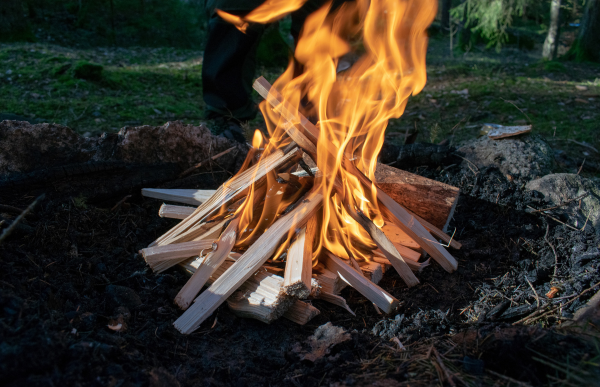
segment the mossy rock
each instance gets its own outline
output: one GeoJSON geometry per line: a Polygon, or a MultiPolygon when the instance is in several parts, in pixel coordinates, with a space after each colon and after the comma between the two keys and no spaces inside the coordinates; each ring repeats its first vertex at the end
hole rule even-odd
{"type": "Polygon", "coordinates": [[[85,61],[81,61],[76,63],[73,67],[73,75],[75,78],[87,80],[92,81],[100,81],[102,78],[103,70],[103,66],[85,61]]]}

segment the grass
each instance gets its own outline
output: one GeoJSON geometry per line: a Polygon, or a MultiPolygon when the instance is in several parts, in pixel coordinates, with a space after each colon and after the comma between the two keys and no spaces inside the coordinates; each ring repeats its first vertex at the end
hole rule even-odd
{"type": "Polygon", "coordinates": [[[11,113],[45,122],[53,122],[70,127],[81,133],[95,135],[105,131],[114,132],[127,125],[160,125],[169,120],[179,119],[185,122],[197,124],[203,113],[201,78],[201,52],[188,50],[140,48],[134,49],[107,49],[77,50],[47,45],[31,44],[0,45],[0,113],[11,113]],[[101,75],[87,76],[78,73],[83,64],[102,65],[101,75]]]}
{"type": "Polygon", "coordinates": [[[428,83],[421,93],[411,98],[403,117],[391,123],[390,132],[414,131],[415,125],[419,133],[417,141],[437,142],[454,135],[453,141],[457,142],[479,135],[482,124],[488,122],[506,125],[533,124],[535,132],[551,139],[570,139],[591,144],[597,148],[600,143],[597,134],[600,129],[600,66],[596,64],[578,64],[566,62],[543,62],[534,56],[518,52],[510,56],[511,50],[507,48],[499,55],[490,51],[469,53],[457,58],[450,58],[443,41],[431,41],[428,59],[428,83]],[[581,90],[576,87],[586,86],[587,90],[581,90]]]}
{"type": "MultiPolygon", "coordinates": [[[[202,55],[201,51],[165,48],[111,48],[73,49],[45,44],[0,44],[0,113],[11,113],[46,122],[54,122],[71,127],[81,133],[96,135],[104,131],[113,132],[127,125],[160,125],[167,121],[178,119],[187,123],[197,123],[202,120],[204,109],[202,98],[201,71],[202,55]],[[83,62],[102,66],[101,77],[84,80],[74,71],[83,62]]],[[[543,62],[533,53],[507,48],[500,53],[491,50],[477,51],[451,58],[445,40],[437,38],[430,41],[428,60],[428,83],[421,93],[411,98],[403,117],[390,122],[388,130],[390,142],[402,143],[403,133],[418,131],[417,141],[434,142],[450,139],[454,143],[477,136],[483,123],[489,122],[507,125],[533,123],[535,132],[551,139],[576,140],[600,149],[600,140],[597,135],[600,128],[600,66],[596,64],[578,64],[566,62],[543,62]]],[[[283,69],[271,68],[258,71],[272,81],[283,69]]],[[[249,124],[253,127],[264,125],[259,118],[249,124]]]]}

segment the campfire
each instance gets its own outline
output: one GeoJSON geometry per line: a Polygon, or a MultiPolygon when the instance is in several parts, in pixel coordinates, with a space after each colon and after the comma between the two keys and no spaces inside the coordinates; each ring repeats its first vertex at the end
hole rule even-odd
{"type": "MultiPolygon", "coordinates": [[[[181,265],[193,274],[174,300],[185,312],[174,324],[183,333],[192,333],[225,301],[235,313],[269,322],[282,316],[302,324],[320,312],[305,300],[322,299],[352,311],[339,294],[346,285],[350,285],[372,302],[378,312],[392,313],[399,301],[377,284],[386,268],[393,267],[409,288],[420,283],[415,274],[428,264],[427,255],[450,273],[457,269],[457,262],[445,248],[461,246],[443,231],[455,207],[458,189],[377,163],[377,157],[382,147],[388,120],[402,116],[409,96],[421,91],[426,82],[425,59],[427,43],[426,29],[436,14],[436,1],[358,1],[345,4],[334,10],[327,4],[308,18],[295,52],[295,60],[272,86],[262,77],[255,81],[254,88],[265,100],[260,105],[270,136],[255,132],[251,148],[240,171],[214,192],[194,192],[203,203],[196,208],[162,205],[161,215],[183,220],[141,252],[153,271],[161,272],[175,265],[181,265]],[[349,54],[359,58],[347,69],[338,72],[340,60],[349,54]]],[[[303,2],[285,2],[285,8],[270,1],[243,19],[221,13],[223,17],[243,30],[248,23],[273,20],[299,7],[303,2]]],[[[146,190],[171,201],[178,194],[169,190],[146,190]]]]}

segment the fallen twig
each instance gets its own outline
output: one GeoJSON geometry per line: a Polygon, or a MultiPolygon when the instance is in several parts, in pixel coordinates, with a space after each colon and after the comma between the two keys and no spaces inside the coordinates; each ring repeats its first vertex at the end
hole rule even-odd
{"type": "Polygon", "coordinates": [[[0,211],[8,212],[11,213],[16,214],[20,214],[24,211],[22,209],[8,205],[4,205],[0,204],[0,211]]]}
{"type": "Polygon", "coordinates": [[[568,200],[558,205],[552,207],[536,210],[531,213],[542,212],[555,209],[566,205],[574,201],[576,201],[584,198],[588,196],[589,194],[590,193],[586,193],[578,197],[571,199],[568,200]]]}
{"type": "Polygon", "coordinates": [[[578,176],[582,170],[583,167],[585,163],[586,159],[584,158],[582,163],[577,173],[578,176]]]}
{"type": "Polygon", "coordinates": [[[501,98],[503,101],[511,104],[517,108],[521,113],[525,115],[525,116],[528,120],[531,125],[532,121],[528,115],[520,108],[513,102],[509,100],[507,100],[503,98],[501,98]]]}
{"type": "Polygon", "coordinates": [[[568,306],[583,295],[592,290],[598,286],[600,286],[600,282],[598,282],[591,287],[583,291],[572,299],[567,302],[556,307],[534,318],[530,318],[538,311],[534,311],[531,315],[525,318],[514,323],[512,324],[514,325],[520,322],[531,322],[529,323],[536,321],[557,310],[564,307],[568,306]]]}
{"type": "Polygon", "coordinates": [[[445,378],[451,386],[455,387],[456,385],[452,378],[453,375],[450,373],[444,364],[437,350],[434,346],[432,346],[432,350],[435,356],[435,358],[445,378]]]}
{"type": "Polygon", "coordinates": [[[122,205],[127,199],[131,198],[132,195],[126,195],[125,197],[118,202],[111,208],[111,212],[114,211],[122,205]]]}
{"type": "Polygon", "coordinates": [[[193,172],[195,170],[199,168],[207,162],[210,162],[211,160],[215,160],[220,157],[231,152],[233,150],[237,148],[234,146],[222,152],[203,161],[189,168],[181,173],[178,177],[178,178],[182,178],[187,176],[193,172]]]}
{"type": "Polygon", "coordinates": [[[491,374],[497,377],[499,377],[512,383],[514,383],[520,386],[527,387],[531,387],[531,385],[527,383],[523,382],[517,380],[491,370],[487,369],[486,371],[491,374]]]}
{"type": "Polygon", "coordinates": [[[535,298],[537,303],[537,306],[539,309],[540,305],[539,297],[535,289],[527,277],[526,275],[525,278],[530,287],[534,293],[535,298]]]}
{"type": "Polygon", "coordinates": [[[587,148],[594,151],[594,152],[599,153],[600,153],[597,149],[592,146],[585,143],[570,139],[567,139],[567,141],[571,142],[576,144],[587,148]]]}
{"type": "MultiPolygon", "coordinates": [[[[556,277],[558,265],[558,256],[555,248],[551,242],[549,241],[547,237],[549,232],[549,224],[547,224],[546,235],[545,233],[544,239],[546,242],[551,248],[554,254],[555,260],[554,270],[553,275],[553,281],[556,277]]],[[[539,307],[539,301],[538,303],[538,309],[539,307]]]]}
{"type": "Polygon", "coordinates": [[[7,228],[3,230],[2,234],[0,236],[0,243],[9,236],[9,235],[16,227],[21,220],[36,206],[38,202],[44,198],[46,196],[43,194],[39,196],[23,211],[21,213],[7,228]]]}
{"type": "Polygon", "coordinates": [[[472,162],[464,157],[459,155],[455,153],[452,154],[466,161],[475,167],[477,171],[477,173],[476,173],[473,171],[476,175],[479,171],[479,168],[472,162]]]}
{"type": "MultiPolygon", "coordinates": [[[[570,228],[573,230],[577,231],[581,231],[581,230],[574,227],[565,223],[554,217],[550,215],[543,212],[540,212],[540,215],[541,214],[548,217],[553,220],[570,228]]],[[[535,208],[528,205],[527,207],[531,209],[536,210],[535,208]]]]}

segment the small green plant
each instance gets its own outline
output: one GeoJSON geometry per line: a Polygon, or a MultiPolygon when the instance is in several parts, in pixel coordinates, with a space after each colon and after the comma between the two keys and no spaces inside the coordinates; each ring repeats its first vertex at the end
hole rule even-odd
{"type": "Polygon", "coordinates": [[[442,131],[441,128],[437,122],[431,127],[430,132],[430,142],[435,144],[442,131]]]}
{"type": "Polygon", "coordinates": [[[566,72],[566,68],[562,63],[555,61],[548,61],[544,63],[544,70],[551,72],[559,72],[563,73],[566,72]]]}
{"type": "Polygon", "coordinates": [[[87,80],[92,81],[100,81],[102,78],[103,66],[85,61],[79,61],[74,65],[73,70],[73,74],[75,78],[87,80]]]}
{"type": "Polygon", "coordinates": [[[497,50],[500,50],[501,46],[508,41],[508,34],[507,30],[512,24],[514,15],[521,16],[529,0],[466,0],[451,10],[452,17],[458,20],[463,20],[465,27],[475,34],[479,34],[489,42],[488,47],[495,46],[497,50]]]}
{"type": "Polygon", "coordinates": [[[87,199],[85,196],[81,195],[71,199],[75,207],[81,209],[86,209],[87,207],[87,199]]]}

